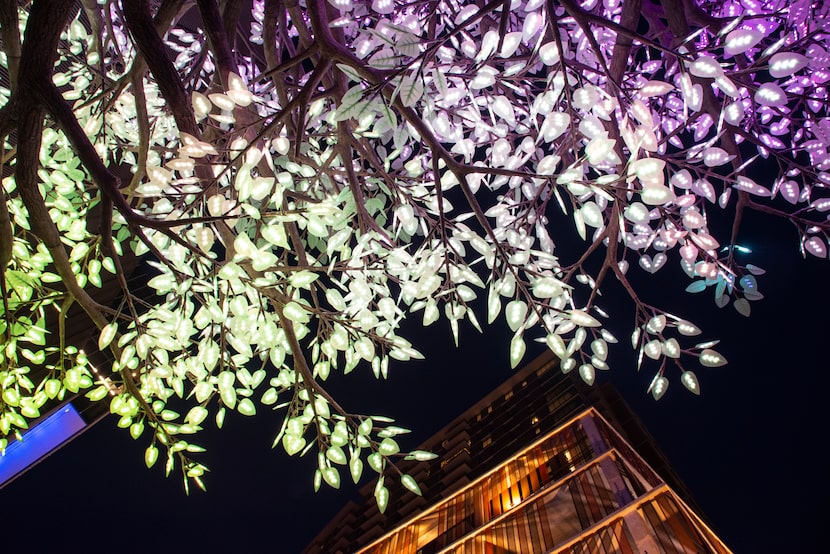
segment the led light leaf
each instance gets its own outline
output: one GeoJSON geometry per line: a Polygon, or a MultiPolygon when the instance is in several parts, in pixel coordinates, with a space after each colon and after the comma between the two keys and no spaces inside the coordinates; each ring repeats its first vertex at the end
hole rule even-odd
{"type": "Polygon", "coordinates": [[[518,330],[523,327],[528,308],[526,302],[519,300],[515,300],[510,302],[509,302],[505,308],[505,316],[509,327],[514,333],[518,330]]]}
{"type": "Polygon", "coordinates": [[[111,343],[115,336],[118,330],[118,324],[115,322],[111,322],[102,328],[101,332],[99,336],[98,344],[99,350],[103,350],[111,343]]]}
{"type": "Polygon", "coordinates": [[[400,451],[400,447],[394,439],[390,438],[384,438],[378,447],[378,452],[384,456],[391,456],[398,453],[400,451]]]}
{"type": "Polygon", "coordinates": [[[347,458],[343,449],[338,446],[331,446],[325,451],[326,458],[334,463],[342,465],[346,464],[347,458]]]}
{"type": "Polygon", "coordinates": [[[288,434],[284,434],[282,441],[283,447],[288,455],[291,456],[301,451],[306,443],[305,439],[300,436],[288,434]]]}
{"type": "Polygon", "coordinates": [[[809,59],[802,55],[790,52],[782,52],[774,54],[770,59],[769,64],[769,72],[772,77],[777,78],[782,78],[790,76],[808,65],[809,59]]]}
{"type": "Polygon", "coordinates": [[[358,456],[353,456],[349,463],[350,473],[354,483],[357,484],[359,481],[362,475],[364,465],[362,461],[358,456]]]}
{"type": "Polygon", "coordinates": [[[383,470],[384,464],[384,460],[382,454],[378,452],[374,452],[367,457],[368,464],[374,471],[380,474],[383,470]]]}
{"type": "Polygon", "coordinates": [[[667,390],[669,384],[668,379],[663,376],[657,376],[652,383],[650,389],[652,395],[655,400],[660,400],[665,394],[667,390]]]}
{"type": "Polygon", "coordinates": [[[676,324],[678,331],[681,335],[688,336],[695,336],[700,334],[701,330],[696,326],[690,322],[683,320],[679,320],[676,324]]]}
{"type": "Polygon", "coordinates": [[[324,481],[331,487],[335,489],[339,489],[340,485],[340,475],[337,469],[332,467],[327,467],[329,468],[322,469],[322,476],[324,481]]]}
{"type": "Polygon", "coordinates": [[[413,477],[407,474],[403,474],[401,477],[401,483],[409,490],[419,496],[423,495],[417,483],[413,477]]]}
{"type": "Polygon", "coordinates": [[[511,368],[514,369],[519,363],[525,354],[526,346],[521,334],[517,334],[511,339],[510,350],[510,360],[511,368]]]}
{"type": "Polygon", "coordinates": [[[719,367],[724,365],[728,362],[721,354],[709,348],[705,348],[699,355],[700,364],[706,367],[719,367]]]}
{"type": "Polygon", "coordinates": [[[700,393],[699,382],[694,372],[690,371],[684,371],[681,376],[681,381],[684,386],[689,390],[698,396],[700,393]]]}
{"type": "Polygon", "coordinates": [[[567,313],[573,323],[581,327],[600,327],[601,323],[595,318],[583,310],[569,310],[567,313]]]}
{"type": "Polygon", "coordinates": [[[379,512],[384,513],[387,507],[389,499],[389,492],[387,488],[382,486],[376,488],[374,493],[379,512]]]}
{"type": "Polygon", "coordinates": [[[159,453],[158,448],[154,445],[150,445],[145,451],[144,461],[147,467],[150,468],[155,464],[158,458],[159,453]]]}
{"type": "Polygon", "coordinates": [[[590,364],[582,364],[579,368],[579,374],[583,381],[589,385],[593,385],[595,378],[595,368],[590,364]]]}

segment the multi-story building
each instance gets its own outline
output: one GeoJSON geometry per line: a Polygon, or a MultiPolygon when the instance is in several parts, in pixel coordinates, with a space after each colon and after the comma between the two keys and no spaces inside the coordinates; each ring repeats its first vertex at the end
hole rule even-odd
{"type": "Polygon", "coordinates": [[[423,497],[396,490],[385,515],[375,509],[371,484],[362,489],[363,501],[347,505],[305,550],[305,554],[347,554],[355,552],[370,554],[501,553],[593,552],[646,552],[721,553],[730,552],[700,517],[691,496],[638,419],[611,386],[589,387],[573,376],[560,373],[555,357],[543,354],[420,446],[439,455],[430,463],[405,462],[401,470],[414,476],[421,486],[423,497]]]}

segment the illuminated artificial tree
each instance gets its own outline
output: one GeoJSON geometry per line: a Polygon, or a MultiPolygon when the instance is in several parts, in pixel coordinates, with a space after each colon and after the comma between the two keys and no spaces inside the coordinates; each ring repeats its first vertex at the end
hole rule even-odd
{"type": "MultiPolygon", "coordinates": [[[[830,5],[820,1],[692,0],[478,0],[299,0],[121,0],[2,0],[2,111],[4,202],[0,202],[0,263],[3,269],[0,438],[24,428],[50,400],[85,389],[92,400],[106,402],[135,439],[147,440],[147,466],[166,449],[167,466],[203,487],[194,436],[211,416],[220,427],[227,409],[251,416],[264,406],[280,414],[277,442],[291,455],[313,450],[319,459],[316,481],[339,487],[341,467],[359,480],[365,459],[379,476],[375,492],[381,510],[389,498],[383,479],[399,449],[388,421],[351,413],[325,390],[326,377],[364,364],[385,378],[390,361],[421,356],[398,331],[405,317],[447,321],[457,341],[459,325],[504,317],[512,333],[510,360],[518,365],[528,340],[542,340],[589,384],[606,364],[608,344],[617,341],[603,326],[599,288],[616,279],[635,303],[634,348],[656,371],[649,391],[658,399],[674,377],[696,394],[700,386],[691,366],[726,363],[710,344],[694,344],[697,326],[649,304],[626,276],[632,265],[656,273],[670,258],[689,275],[689,292],[714,291],[715,302],[748,315],[762,269],[735,260],[741,214],[750,209],[791,220],[804,253],[827,257],[830,168],[827,83],[830,5]],[[94,382],[86,353],[65,341],[64,319],[75,304],[100,331],[98,347],[114,359],[108,381],[94,382]],[[122,262],[128,252],[149,259],[151,295],[131,291],[122,262]],[[99,305],[94,292],[106,272],[116,276],[124,299],[115,306],[99,305]],[[706,215],[722,211],[733,222],[731,235],[713,237],[706,215]],[[556,257],[556,241],[582,242],[582,256],[572,261],[556,257]],[[568,219],[561,236],[549,234],[553,218],[568,219]],[[759,164],[771,175],[760,183],[749,177],[759,164]],[[486,313],[474,314],[473,299],[486,296],[486,313]],[[32,367],[46,368],[43,380],[30,380],[32,367]]],[[[401,476],[405,487],[418,491],[411,477],[401,476]]]]}

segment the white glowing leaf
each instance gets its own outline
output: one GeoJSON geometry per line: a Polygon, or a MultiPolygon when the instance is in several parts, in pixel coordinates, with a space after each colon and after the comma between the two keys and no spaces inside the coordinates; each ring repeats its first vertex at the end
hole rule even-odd
{"type": "Polygon", "coordinates": [[[692,63],[689,70],[692,75],[705,78],[715,78],[723,75],[723,69],[715,59],[707,56],[701,56],[692,63]]]}
{"type": "Polygon", "coordinates": [[[763,34],[755,30],[743,29],[737,29],[730,32],[726,37],[724,49],[726,54],[730,56],[734,56],[745,52],[757,44],[763,38],[763,34]]]}
{"type": "Polygon", "coordinates": [[[699,358],[701,365],[708,367],[719,367],[724,365],[728,362],[723,356],[714,350],[708,348],[701,351],[699,358]]]}
{"type": "Polygon", "coordinates": [[[681,376],[681,381],[684,386],[689,390],[698,396],[700,393],[700,389],[698,380],[695,374],[691,371],[684,371],[681,376]]]}
{"type": "Polygon", "coordinates": [[[724,116],[726,121],[732,125],[736,125],[740,123],[743,119],[745,115],[745,110],[742,101],[736,101],[727,106],[724,111],[724,116]]]}
{"type": "Polygon", "coordinates": [[[595,368],[590,364],[582,364],[579,368],[579,374],[583,381],[589,385],[593,385],[595,378],[595,368]]]}
{"type": "Polygon", "coordinates": [[[652,317],[649,321],[646,326],[646,330],[650,333],[655,334],[662,332],[666,325],[667,319],[665,315],[661,314],[652,317]]]}
{"type": "Polygon", "coordinates": [[[204,119],[211,111],[212,105],[209,99],[204,95],[194,91],[191,94],[191,100],[195,115],[198,121],[204,119]]]}
{"type": "Polygon", "coordinates": [[[662,353],[662,347],[661,343],[658,339],[654,339],[647,342],[644,346],[644,351],[647,356],[653,360],[657,360],[661,357],[662,353]]]}
{"type": "Polygon", "coordinates": [[[656,400],[662,398],[667,390],[669,384],[668,379],[662,376],[657,376],[652,383],[650,388],[652,396],[656,400]]]}
{"type": "Polygon", "coordinates": [[[818,237],[814,236],[804,241],[803,248],[808,252],[814,256],[821,258],[827,258],[827,249],[825,243],[818,237]]]}
{"type": "Polygon", "coordinates": [[[474,90],[478,90],[490,87],[495,84],[498,71],[490,66],[482,66],[479,70],[474,78],[469,84],[470,89],[474,90]]]}
{"type": "Polygon", "coordinates": [[[495,51],[498,45],[500,34],[495,30],[489,30],[480,41],[480,48],[478,53],[475,58],[476,62],[481,62],[489,58],[495,51]]]}
{"type": "Polygon", "coordinates": [[[499,57],[504,58],[510,58],[515,52],[521,43],[522,37],[522,32],[512,32],[506,34],[503,39],[501,51],[499,53],[499,57]]]}
{"type": "Polygon", "coordinates": [[[569,310],[567,313],[573,323],[580,327],[600,327],[601,323],[595,318],[583,310],[569,310]]]}
{"type": "Polygon", "coordinates": [[[702,152],[702,155],[704,163],[707,167],[716,167],[724,164],[731,160],[731,158],[724,149],[717,147],[709,147],[702,152]]]}
{"type": "Polygon", "coordinates": [[[511,340],[509,357],[510,359],[511,369],[515,368],[524,356],[526,349],[526,345],[521,334],[516,334],[511,340]]]}
{"type": "Polygon", "coordinates": [[[549,66],[556,64],[559,60],[560,57],[558,48],[556,42],[550,42],[543,45],[539,50],[539,55],[544,65],[549,66]]]}
{"type": "Polygon", "coordinates": [[[773,77],[778,78],[787,77],[807,66],[809,61],[805,56],[799,54],[788,52],[781,52],[774,55],[770,58],[769,67],[769,72],[773,77]]]}
{"type": "Polygon", "coordinates": [[[674,338],[668,338],[662,345],[662,350],[663,354],[667,357],[676,359],[680,357],[681,351],[678,341],[674,338]]]}
{"type": "Polygon", "coordinates": [[[567,350],[565,344],[563,340],[559,335],[555,334],[548,334],[545,339],[546,343],[551,350],[558,358],[562,359],[567,356],[567,350]]]}
{"type": "Polygon", "coordinates": [[[533,283],[533,294],[538,298],[552,298],[561,294],[563,290],[562,287],[562,283],[553,277],[541,277],[533,283]]]}
{"type": "Polygon", "coordinates": [[[208,96],[210,100],[215,106],[224,111],[232,111],[235,106],[234,100],[225,94],[221,93],[213,93],[208,96]]]}
{"type": "Polygon", "coordinates": [[[509,302],[505,308],[505,314],[508,325],[513,333],[523,326],[528,308],[526,302],[519,300],[515,300],[510,302],[509,302]]]}
{"type": "MultiPolygon", "coordinates": [[[[688,336],[695,336],[700,334],[701,330],[696,326],[690,322],[684,320],[680,320],[676,324],[678,331],[681,335],[688,336]]],[[[705,281],[698,281],[702,283],[705,283],[705,281]]]]}
{"type": "Polygon", "coordinates": [[[774,83],[768,82],[759,87],[754,96],[755,101],[762,106],[781,107],[787,103],[787,96],[783,89],[778,85],[774,83]]]}
{"type": "Polygon", "coordinates": [[[648,81],[642,85],[638,91],[641,97],[646,98],[663,95],[674,89],[674,86],[668,83],[661,81],[648,81]]]}
{"type": "Polygon", "coordinates": [[[380,14],[385,15],[390,13],[394,11],[395,7],[394,0],[373,0],[372,5],[372,10],[380,14]]]}
{"type": "MultiPolygon", "coordinates": [[[[564,112],[552,112],[547,114],[541,126],[539,134],[546,142],[551,142],[563,134],[568,129],[571,120],[570,115],[564,112]]],[[[559,157],[550,155],[551,158],[556,158],[558,163],[559,157]]]]}
{"type": "Polygon", "coordinates": [[[665,186],[656,184],[652,184],[644,187],[640,193],[642,202],[647,205],[663,205],[671,202],[676,198],[675,193],[665,186]]]}
{"type": "Polygon", "coordinates": [[[602,213],[596,203],[592,201],[589,201],[584,204],[580,210],[582,215],[583,221],[588,225],[595,228],[599,228],[603,226],[603,218],[602,213]]]}

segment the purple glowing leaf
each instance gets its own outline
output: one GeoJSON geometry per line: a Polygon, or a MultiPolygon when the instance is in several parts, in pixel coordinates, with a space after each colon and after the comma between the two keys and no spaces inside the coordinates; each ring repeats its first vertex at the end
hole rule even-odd
{"type": "Polygon", "coordinates": [[[744,176],[737,176],[737,182],[734,186],[734,188],[758,196],[767,197],[771,196],[771,191],[752,180],[744,176]]]}
{"type": "Polygon", "coordinates": [[[698,179],[693,183],[691,191],[699,196],[702,196],[714,204],[716,201],[715,191],[714,187],[708,180],[704,179],[698,179]]]}
{"type": "Polygon", "coordinates": [[[724,48],[725,52],[728,56],[734,56],[745,52],[757,44],[763,38],[763,34],[756,30],[742,29],[736,29],[727,35],[724,48]]]}
{"type": "Polygon", "coordinates": [[[707,56],[701,56],[692,63],[689,68],[689,71],[692,75],[703,78],[712,78],[712,79],[723,76],[723,69],[715,59],[707,56]]]}
{"type": "Polygon", "coordinates": [[[776,78],[783,78],[791,75],[808,65],[809,59],[802,55],[789,52],[782,52],[774,55],[770,58],[769,69],[769,73],[776,78]]]}
{"type": "Polygon", "coordinates": [[[639,93],[641,97],[646,98],[663,95],[669,92],[675,88],[673,85],[662,81],[648,81],[639,88],[639,93]]]}
{"type": "Polygon", "coordinates": [[[729,162],[734,156],[729,156],[724,149],[717,147],[709,147],[703,151],[702,155],[704,163],[707,167],[717,167],[729,162]]]}
{"type": "Polygon", "coordinates": [[[814,236],[804,241],[803,245],[803,249],[807,252],[814,256],[821,258],[827,258],[827,249],[825,244],[823,240],[818,237],[814,236]]]}
{"type": "Polygon", "coordinates": [[[774,83],[765,83],[759,87],[754,96],[755,101],[762,106],[777,107],[783,107],[787,102],[787,96],[783,89],[778,85],[774,83]]]}
{"type": "Polygon", "coordinates": [[[822,198],[810,203],[810,207],[817,210],[817,211],[822,212],[830,211],[830,198],[822,198]]]}

